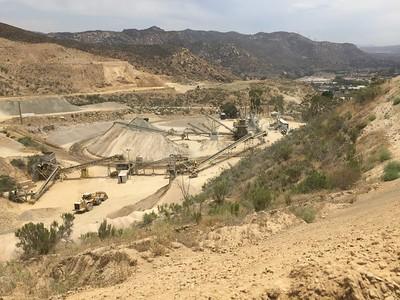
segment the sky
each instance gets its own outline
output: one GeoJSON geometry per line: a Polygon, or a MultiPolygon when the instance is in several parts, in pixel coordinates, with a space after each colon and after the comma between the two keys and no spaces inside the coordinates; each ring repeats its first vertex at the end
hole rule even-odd
{"type": "Polygon", "coordinates": [[[362,46],[373,45],[379,46],[400,44],[400,0],[0,0],[0,22],[6,23],[33,31],[48,32],[66,31],[70,32],[92,30],[120,30],[130,28],[144,29],[153,26],[157,26],[167,30],[180,30],[189,28],[203,30],[232,31],[247,33],[282,31],[296,32],[318,41],[347,42],[355,43],[362,46]]]}

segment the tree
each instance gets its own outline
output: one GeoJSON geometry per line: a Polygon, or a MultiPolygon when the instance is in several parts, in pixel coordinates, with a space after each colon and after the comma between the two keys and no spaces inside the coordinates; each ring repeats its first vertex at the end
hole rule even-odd
{"type": "Polygon", "coordinates": [[[269,104],[273,106],[275,111],[282,113],[284,112],[284,100],[283,96],[279,95],[278,96],[274,96],[270,99],[269,104]]]}
{"type": "Polygon", "coordinates": [[[239,112],[237,108],[234,103],[230,102],[227,102],[221,106],[221,111],[228,117],[226,118],[234,119],[238,117],[238,114],[239,112]]]}
{"type": "Polygon", "coordinates": [[[213,186],[212,191],[212,197],[217,204],[221,204],[225,201],[225,197],[228,195],[230,188],[228,181],[225,179],[220,179],[222,180],[218,180],[213,186]]]}
{"type": "Polygon", "coordinates": [[[74,217],[72,214],[62,214],[63,224],[59,226],[59,224],[55,221],[51,224],[49,229],[45,227],[43,223],[35,224],[31,222],[26,224],[21,228],[16,231],[15,235],[19,240],[16,247],[22,248],[23,252],[26,257],[30,257],[38,255],[44,255],[50,253],[55,247],[60,240],[69,240],[72,230],[73,223],[74,217]]]}
{"type": "Polygon", "coordinates": [[[63,222],[61,226],[59,226],[58,231],[59,239],[67,241],[69,241],[72,233],[73,222],[75,218],[73,214],[69,213],[66,213],[62,215],[62,218],[63,222]]]}
{"type": "Polygon", "coordinates": [[[304,121],[308,121],[322,114],[331,110],[339,104],[339,99],[335,98],[332,93],[325,92],[324,94],[311,96],[302,102],[303,111],[302,113],[304,121]]]}
{"type": "Polygon", "coordinates": [[[272,201],[272,196],[270,190],[266,188],[261,184],[256,182],[257,183],[252,184],[247,192],[247,197],[252,203],[255,210],[256,211],[262,211],[269,207],[272,201]]]}
{"type": "Polygon", "coordinates": [[[17,186],[16,182],[12,177],[5,175],[1,175],[0,178],[0,194],[6,192],[8,192],[12,190],[17,186]]]}
{"type": "Polygon", "coordinates": [[[258,113],[260,109],[261,105],[261,99],[263,94],[263,90],[254,88],[249,91],[250,104],[250,108],[253,113],[258,113]]]}

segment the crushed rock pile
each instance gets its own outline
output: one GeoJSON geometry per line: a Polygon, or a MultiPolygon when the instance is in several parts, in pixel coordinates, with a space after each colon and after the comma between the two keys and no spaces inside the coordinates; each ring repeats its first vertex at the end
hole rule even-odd
{"type": "MultiPolygon", "coordinates": [[[[186,150],[182,147],[174,143],[161,133],[155,132],[148,130],[132,127],[127,124],[115,123],[105,134],[92,140],[88,145],[87,150],[92,154],[101,157],[109,157],[115,155],[126,155],[128,148],[131,159],[141,156],[146,161],[154,161],[167,158],[172,154],[185,154],[186,150]]],[[[156,129],[154,126],[143,120],[135,119],[130,125],[151,129],[156,129]]]]}

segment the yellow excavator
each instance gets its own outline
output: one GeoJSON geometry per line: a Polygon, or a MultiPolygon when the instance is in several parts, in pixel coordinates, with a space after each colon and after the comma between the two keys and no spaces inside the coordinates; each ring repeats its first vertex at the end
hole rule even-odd
{"type": "Polygon", "coordinates": [[[82,213],[87,212],[93,209],[93,207],[100,204],[108,199],[108,195],[104,192],[96,192],[94,193],[84,193],[81,198],[81,200],[74,203],[74,211],[77,213],[82,213]]]}

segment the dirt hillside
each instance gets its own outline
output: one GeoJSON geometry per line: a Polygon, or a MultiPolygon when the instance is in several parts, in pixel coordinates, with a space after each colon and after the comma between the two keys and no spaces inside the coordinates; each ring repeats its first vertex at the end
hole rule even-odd
{"type": "Polygon", "coordinates": [[[72,295],[67,299],[276,299],[400,299],[400,274],[399,263],[400,230],[396,225],[400,215],[400,205],[398,199],[400,184],[398,181],[384,186],[376,191],[360,196],[354,205],[329,203],[326,207],[326,212],[316,223],[310,224],[292,222],[290,216],[262,214],[249,220],[250,224],[219,229],[206,237],[206,242],[200,250],[195,252],[179,245],[165,257],[157,258],[150,263],[139,259],[136,271],[126,282],[112,287],[85,290],[72,295]]]}
{"type": "Polygon", "coordinates": [[[136,87],[155,87],[163,85],[163,81],[157,76],[136,70],[133,66],[126,62],[97,56],[81,51],[47,43],[41,44],[31,44],[12,41],[0,38],[0,96],[51,94],[98,91],[104,89],[120,88],[125,86],[136,87]]]}

